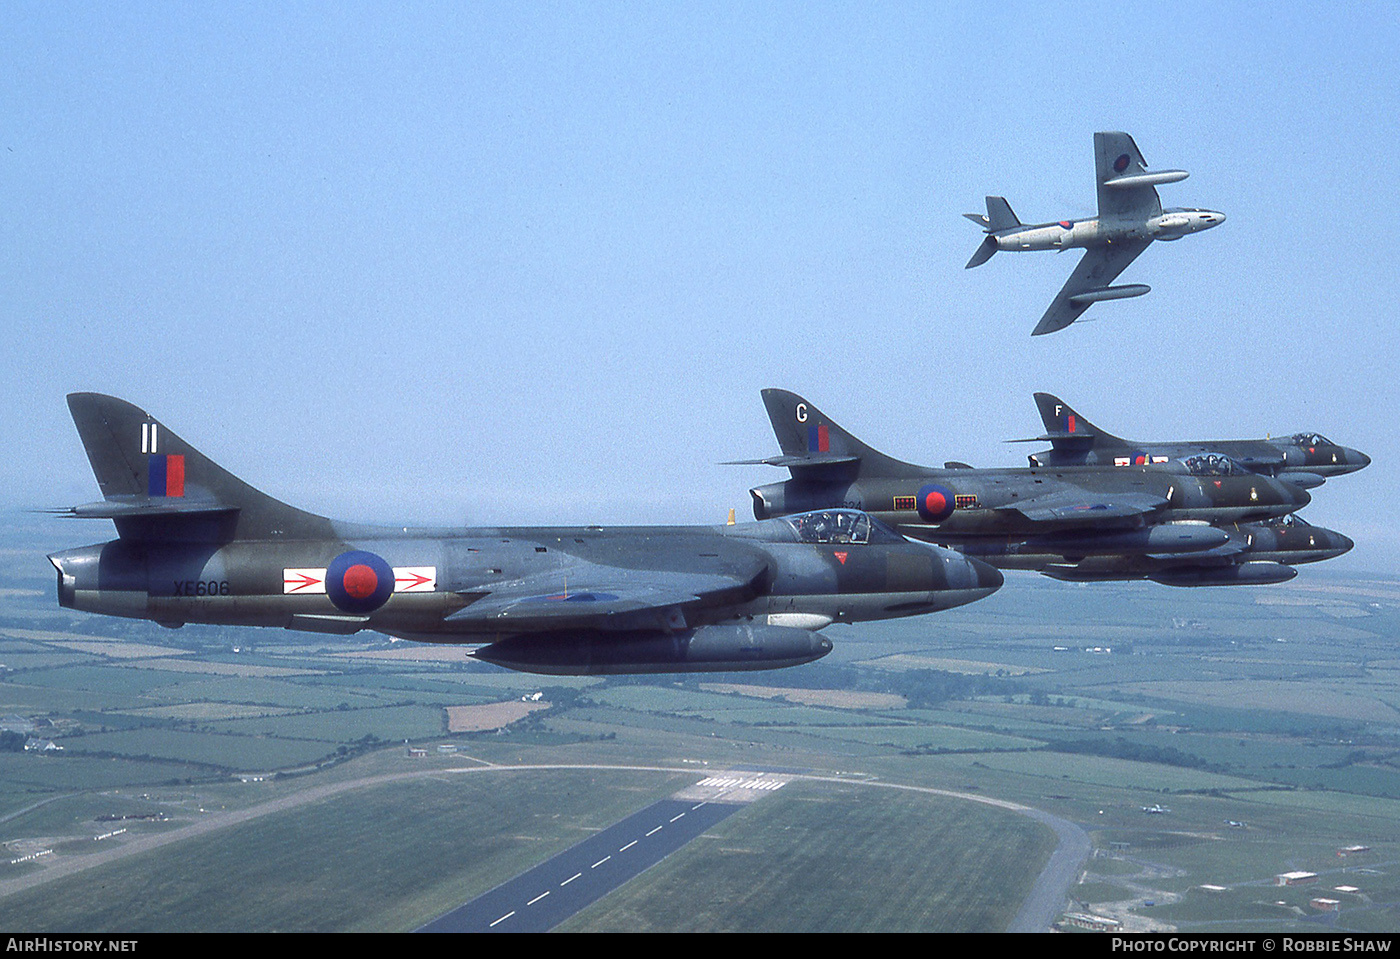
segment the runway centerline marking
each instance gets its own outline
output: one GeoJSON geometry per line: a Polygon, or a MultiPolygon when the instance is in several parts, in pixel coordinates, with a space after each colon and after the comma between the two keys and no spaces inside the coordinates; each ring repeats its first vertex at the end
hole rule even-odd
{"type": "Polygon", "coordinates": [[[526,905],[533,905],[537,902],[546,897],[550,895],[550,891],[545,891],[545,892],[527,902],[526,905]]]}
{"type": "Polygon", "coordinates": [[[514,915],[516,911],[512,910],[512,911],[502,916],[490,924],[490,927],[493,927],[504,921],[514,915]]]}

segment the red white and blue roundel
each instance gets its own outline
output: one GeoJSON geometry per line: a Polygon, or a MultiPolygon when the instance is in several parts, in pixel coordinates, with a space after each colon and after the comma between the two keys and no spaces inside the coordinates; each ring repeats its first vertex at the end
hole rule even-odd
{"type": "Polygon", "coordinates": [[[387,602],[395,587],[395,574],[386,561],[377,555],[366,551],[349,551],[339,555],[327,565],[325,581],[326,592],[335,606],[348,613],[365,614],[376,610],[387,602]]]}
{"type": "Polygon", "coordinates": [[[955,498],[952,491],[940,485],[928,484],[920,488],[917,497],[916,507],[920,516],[928,522],[937,523],[947,519],[953,513],[955,506],[955,498]]]}

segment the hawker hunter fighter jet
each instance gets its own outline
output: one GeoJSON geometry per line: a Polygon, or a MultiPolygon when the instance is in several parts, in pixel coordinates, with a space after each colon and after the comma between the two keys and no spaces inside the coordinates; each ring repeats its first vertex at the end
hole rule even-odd
{"type": "Polygon", "coordinates": [[[1226,217],[1215,211],[1190,208],[1163,209],[1155,186],[1184,180],[1189,174],[1180,170],[1149,171],[1132,137],[1123,132],[1101,132],[1094,134],[1098,190],[1098,217],[1030,225],[1021,224],[1003,197],[987,196],[987,214],[963,214],[984,228],[987,235],[966,265],[969,269],[983,264],[999,251],[1086,249],[1084,256],[1031,334],[1049,334],[1070,325],[1095,302],[1141,296],[1151,289],[1144,284],[1110,285],[1154,240],[1172,240],[1219,225],[1226,217]]]}
{"type": "Polygon", "coordinates": [[[57,513],[115,521],[117,540],[53,554],[61,606],[96,613],[146,619],[171,627],[192,623],[268,626],[345,635],[365,628],[418,642],[481,644],[474,657],[509,668],[551,674],[682,672],[770,669],[810,662],[830,652],[832,642],[817,631],[831,623],[899,617],[945,609],[986,597],[1003,583],[999,570],[958,553],[907,540],[862,511],[834,507],[765,522],[716,527],[423,529],[373,526],[335,521],[288,506],[256,490],[212,462],[147,413],[120,399],[87,392],[69,395],[69,406],[104,499],[57,513]]]}
{"type": "Polygon", "coordinates": [[[1360,451],[1335,444],[1319,433],[1296,433],[1286,437],[1238,440],[1144,442],[1123,439],[1097,427],[1056,396],[1039,392],[1033,394],[1046,431],[1042,436],[1012,442],[1050,441],[1052,449],[1030,455],[1031,464],[1039,466],[1165,464],[1200,456],[1223,455],[1249,471],[1278,477],[1303,488],[1318,487],[1327,478],[1357,471],[1370,464],[1370,458],[1360,451]]]}
{"type": "Polygon", "coordinates": [[[1290,514],[1310,501],[1307,493],[1294,485],[1239,469],[1224,473],[1214,470],[1199,475],[1144,466],[1089,466],[978,470],[959,463],[936,469],[903,462],[876,451],[848,433],[807,400],[788,391],[769,389],[762,394],[783,455],[746,461],[789,468],[792,479],[751,489],[756,518],[763,519],[816,509],[841,507],[864,510],[906,535],[958,549],[1000,565],[996,557],[1021,553],[1059,557],[1058,562],[1076,562],[1088,556],[1147,556],[1200,554],[1228,544],[1230,536],[1216,524],[1255,523],[1290,514]]]}
{"type": "Polygon", "coordinates": [[[984,545],[965,548],[965,552],[1005,569],[1031,570],[1056,579],[1072,582],[1092,582],[1147,579],[1161,584],[1182,587],[1281,583],[1296,577],[1295,565],[1324,561],[1345,554],[1355,544],[1341,533],[1311,525],[1295,514],[1254,523],[1226,525],[1218,528],[1228,537],[1220,546],[1194,553],[1095,555],[1073,561],[1053,554],[1040,553],[1018,543],[984,545]]]}

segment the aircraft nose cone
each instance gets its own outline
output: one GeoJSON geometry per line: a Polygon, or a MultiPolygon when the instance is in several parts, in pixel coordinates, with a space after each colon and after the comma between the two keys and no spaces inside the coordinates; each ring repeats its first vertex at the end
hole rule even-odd
{"type": "Polygon", "coordinates": [[[1283,489],[1284,495],[1284,503],[1293,505],[1295,509],[1299,509],[1307,505],[1311,500],[1311,494],[1306,490],[1287,482],[1279,483],[1283,489]]]}
{"type": "Polygon", "coordinates": [[[967,558],[967,562],[971,568],[976,589],[985,591],[984,595],[989,595],[1001,587],[1004,582],[1004,574],[998,569],[985,562],[972,558],[967,558]]]}
{"type": "Polygon", "coordinates": [[[1371,462],[1371,458],[1362,452],[1350,448],[1346,448],[1344,453],[1347,464],[1358,470],[1367,467],[1371,462]]]}
{"type": "Polygon", "coordinates": [[[1355,544],[1352,539],[1341,533],[1333,532],[1332,535],[1335,545],[1334,544],[1335,555],[1341,555],[1351,550],[1355,544]]]}

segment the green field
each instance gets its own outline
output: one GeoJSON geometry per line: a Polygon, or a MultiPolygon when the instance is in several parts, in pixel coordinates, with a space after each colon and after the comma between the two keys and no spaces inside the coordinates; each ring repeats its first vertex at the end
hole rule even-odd
{"type": "Polygon", "coordinates": [[[1328,894],[1342,902],[1328,929],[1400,931],[1400,579],[1336,577],[1309,567],[1291,584],[1255,589],[1181,590],[1140,583],[1075,587],[1017,574],[989,601],[929,617],[828,629],[836,651],[813,665],[760,676],[543,678],[477,665],[401,658],[406,646],[369,634],[330,639],[281,631],[190,627],[177,630],[62,611],[42,552],[72,540],[71,528],[22,517],[0,552],[0,714],[62,750],[0,754],[0,911],[17,927],[75,931],[186,929],[410,929],[587,834],[719,769],[783,770],[846,783],[795,779],[568,922],[572,930],[1003,929],[1047,854],[1048,831],[1024,817],[960,799],[856,786],[855,781],[944,790],[1022,803],[1080,823],[1097,850],[1066,908],[1100,910],[1144,929],[1309,931],[1318,928],[1311,899],[1328,894]],[[551,705],[497,732],[447,735],[446,708],[515,700],[537,693],[551,705]],[[100,854],[251,809],[257,818],[17,890],[12,880],[44,880],[53,860],[83,866],[100,854]],[[722,691],[726,682],[791,689],[793,700],[722,691]],[[1273,876],[1295,869],[1319,874],[1313,887],[1275,888],[1273,876]],[[309,803],[313,790],[364,779],[372,784],[309,803]],[[853,694],[849,702],[795,700],[811,690],[853,694]],[[464,774],[483,763],[537,767],[526,771],[464,774]],[[1359,843],[1370,851],[1342,860],[1336,850],[1359,843]],[[44,863],[8,861],[50,847],[44,863]],[[429,749],[427,759],[409,758],[404,742],[429,749]],[[128,832],[98,842],[115,820],[128,832]],[[595,763],[611,770],[546,769],[595,763]],[[282,775],[243,784],[248,773],[282,775]]]}

